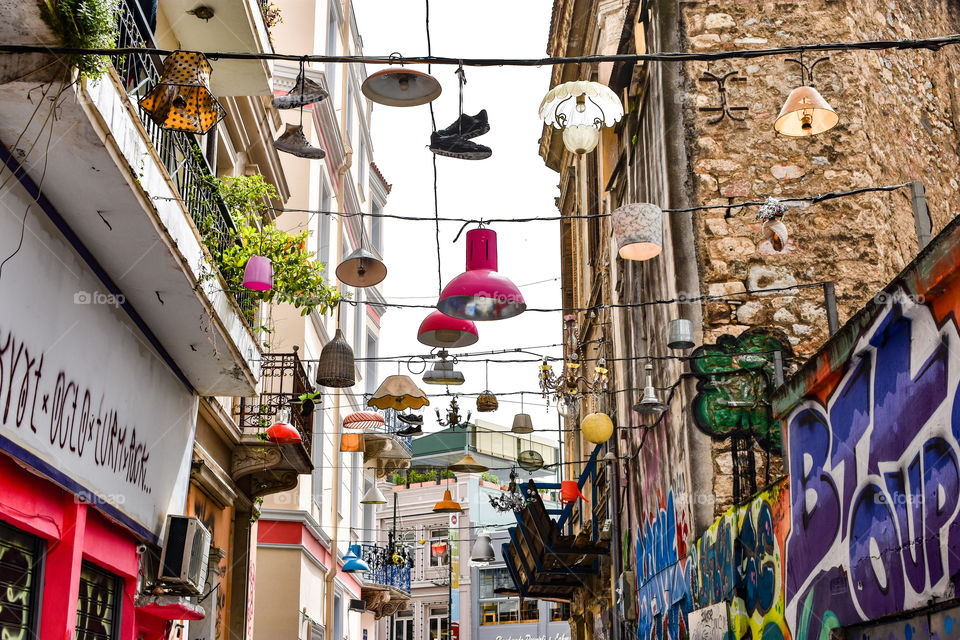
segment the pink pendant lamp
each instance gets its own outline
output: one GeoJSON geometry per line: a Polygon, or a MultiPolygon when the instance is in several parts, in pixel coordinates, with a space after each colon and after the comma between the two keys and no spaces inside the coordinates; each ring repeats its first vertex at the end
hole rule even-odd
{"type": "Polygon", "coordinates": [[[473,321],[501,320],[517,316],[527,308],[518,288],[510,279],[498,273],[496,233],[489,229],[472,229],[467,234],[466,271],[450,281],[441,293],[437,306],[439,311],[451,317],[473,321]]]}
{"type": "Polygon", "coordinates": [[[479,339],[477,328],[474,322],[448,316],[438,311],[434,311],[427,316],[421,324],[418,333],[418,341],[427,346],[443,348],[458,348],[465,347],[475,344],[479,339]]]}
{"type": "Polygon", "coordinates": [[[268,291],[272,289],[273,283],[273,274],[272,263],[270,259],[262,256],[255,255],[250,257],[245,268],[242,284],[244,288],[259,291],[268,291]]]}

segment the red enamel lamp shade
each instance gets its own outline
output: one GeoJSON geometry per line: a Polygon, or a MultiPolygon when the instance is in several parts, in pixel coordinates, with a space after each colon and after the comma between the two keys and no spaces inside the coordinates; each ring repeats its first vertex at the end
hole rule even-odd
{"type": "Polygon", "coordinates": [[[423,320],[418,331],[418,341],[428,346],[443,348],[458,348],[465,347],[475,344],[479,339],[477,328],[474,322],[448,316],[439,311],[434,311],[423,320]]]}
{"type": "Polygon", "coordinates": [[[302,441],[300,433],[288,422],[289,418],[285,411],[279,415],[278,420],[274,424],[267,428],[266,433],[270,442],[278,444],[295,444],[302,441]]]}
{"type": "Polygon", "coordinates": [[[449,282],[442,292],[436,308],[450,317],[473,321],[483,321],[507,319],[520,314],[526,309],[526,304],[517,286],[508,278],[496,272],[498,266],[496,232],[489,229],[473,229],[467,233],[466,271],[449,282]]]}

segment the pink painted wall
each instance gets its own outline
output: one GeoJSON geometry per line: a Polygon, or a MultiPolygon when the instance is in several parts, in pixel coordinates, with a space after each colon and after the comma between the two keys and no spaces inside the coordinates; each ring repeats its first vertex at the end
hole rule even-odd
{"type": "MultiPolygon", "coordinates": [[[[331,552],[317,540],[306,526],[298,522],[285,522],[260,519],[258,523],[257,543],[274,544],[301,545],[325,567],[334,567],[331,552]]],[[[353,598],[360,598],[361,586],[358,580],[352,574],[342,572],[342,563],[337,562],[337,576],[349,590],[353,598]]]]}

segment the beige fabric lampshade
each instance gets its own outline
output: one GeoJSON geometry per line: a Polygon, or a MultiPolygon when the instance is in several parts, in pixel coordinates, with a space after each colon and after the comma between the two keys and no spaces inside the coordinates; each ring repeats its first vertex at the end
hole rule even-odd
{"type": "Polygon", "coordinates": [[[391,408],[400,411],[407,409],[418,409],[430,404],[425,394],[408,376],[400,375],[391,375],[384,380],[368,401],[366,405],[382,409],[387,409],[391,408]]]}
{"type": "Polygon", "coordinates": [[[622,206],[612,212],[613,230],[620,258],[641,261],[651,259],[659,255],[662,250],[662,236],[663,232],[662,211],[658,206],[647,203],[633,203],[622,206]]]}
{"type": "Polygon", "coordinates": [[[838,124],[839,118],[833,109],[815,88],[808,86],[804,86],[793,90],[784,105],[775,123],[775,130],[784,135],[798,137],[816,135],[832,128],[838,124]]]}

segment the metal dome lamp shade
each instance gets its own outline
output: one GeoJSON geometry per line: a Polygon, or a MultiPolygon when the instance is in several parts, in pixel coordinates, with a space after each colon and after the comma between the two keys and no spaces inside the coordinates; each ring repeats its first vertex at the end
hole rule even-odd
{"type": "Polygon", "coordinates": [[[534,472],[540,470],[544,465],[544,461],[542,456],[539,452],[532,450],[521,451],[518,456],[517,461],[518,465],[527,472],[534,472]]]}
{"type": "Polygon", "coordinates": [[[361,549],[360,545],[350,545],[348,551],[343,557],[342,571],[346,573],[366,572],[370,571],[369,565],[360,557],[361,549]]]}
{"type": "Polygon", "coordinates": [[[614,430],[614,426],[610,417],[604,413],[591,413],[584,417],[581,423],[581,428],[584,438],[593,444],[601,444],[607,441],[612,435],[614,430]]]}
{"type": "Polygon", "coordinates": [[[446,489],[444,493],[443,499],[436,503],[433,509],[433,513],[461,513],[462,509],[459,504],[452,499],[452,495],[450,490],[446,489]]]}
{"type": "Polygon", "coordinates": [[[830,105],[812,85],[814,66],[830,58],[821,58],[809,65],[803,64],[802,55],[800,59],[787,58],[786,61],[798,63],[801,68],[801,86],[792,91],[785,102],[777,119],[774,124],[775,130],[780,134],[793,137],[800,137],[816,135],[832,129],[839,123],[839,117],[830,105]]]}
{"type": "Polygon", "coordinates": [[[315,82],[306,77],[305,72],[301,66],[301,70],[292,88],[287,95],[273,98],[271,102],[272,106],[277,109],[290,109],[297,108],[322,101],[328,97],[328,92],[315,82]]]}
{"type": "Polygon", "coordinates": [[[433,367],[423,375],[423,383],[435,385],[460,385],[464,383],[465,379],[463,373],[454,368],[454,362],[448,359],[448,354],[444,349],[439,352],[440,359],[433,367]]]}
{"type": "Polygon", "coordinates": [[[333,339],[323,347],[317,366],[317,384],[324,387],[343,388],[352,387],[356,380],[354,354],[352,349],[345,339],[341,330],[338,328],[333,339]]]}
{"type": "Polygon", "coordinates": [[[262,256],[254,255],[249,258],[244,270],[242,285],[246,289],[258,291],[268,291],[272,289],[273,285],[273,271],[271,259],[262,256]]]}
{"type": "Polygon", "coordinates": [[[360,288],[374,286],[383,281],[387,274],[387,269],[384,263],[372,252],[366,248],[361,246],[346,257],[338,266],[335,272],[338,280],[348,285],[360,288]]]}
{"type": "Polygon", "coordinates": [[[294,444],[302,442],[301,434],[289,423],[289,411],[284,409],[279,412],[275,423],[266,429],[266,434],[270,442],[277,444],[294,444]]]}
{"type": "Polygon", "coordinates": [[[442,91],[441,85],[435,78],[428,74],[404,68],[389,68],[377,72],[368,77],[362,84],[361,89],[362,93],[373,102],[389,106],[404,107],[419,106],[430,102],[439,97],[442,91]]]}
{"type": "Polygon", "coordinates": [[[427,346],[443,348],[459,348],[474,345],[479,339],[478,332],[475,324],[471,321],[448,316],[439,311],[434,311],[427,316],[420,325],[417,338],[419,342],[427,346]]]}
{"type": "Polygon", "coordinates": [[[488,533],[485,530],[478,535],[471,550],[470,562],[483,563],[493,562],[496,556],[488,533]]]}
{"type": "Polygon", "coordinates": [[[376,484],[373,484],[367,492],[360,498],[360,504],[386,504],[387,500],[376,484]]]}
{"type": "Polygon", "coordinates": [[[618,250],[619,256],[624,259],[643,261],[651,259],[659,255],[662,250],[662,236],[663,232],[662,211],[657,205],[642,203],[626,204],[612,212],[613,231],[618,250]]]}
{"type": "Polygon", "coordinates": [[[204,135],[224,117],[225,111],[209,90],[209,79],[213,68],[201,52],[175,51],[164,60],[162,74],[159,81],[139,102],[140,107],[147,113],[153,122],[164,129],[204,135]]]}
{"type": "Polygon", "coordinates": [[[666,409],[666,405],[657,398],[655,389],[652,382],[652,365],[648,364],[645,368],[646,372],[646,384],[643,398],[633,406],[633,410],[644,415],[661,415],[666,409]]]}
{"type": "Polygon", "coordinates": [[[668,333],[668,348],[676,350],[685,350],[695,347],[693,324],[691,320],[685,319],[675,319],[670,321],[668,333]]]}
{"type": "Polygon", "coordinates": [[[274,141],[274,146],[277,150],[294,155],[298,157],[310,159],[321,159],[325,158],[325,153],[323,149],[311,145],[305,136],[302,125],[286,124],[284,133],[274,141]]]}
{"type": "Polygon", "coordinates": [[[482,473],[488,471],[489,468],[477,462],[469,452],[468,448],[465,445],[464,452],[464,456],[456,463],[448,467],[449,470],[458,473],[482,473]]]}
{"type": "Polygon", "coordinates": [[[400,411],[407,409],[419,409],[429,404],[426,394],[414,384],[413,380],[403,375],[391,375],[384,380],[367,402],[367,406],[375,407],[383,410],[391,408],[400,411]]]}
{"type": "Polygon", "coordinates": [[[497,272],[498,264],[496,231],[481,228],[468,231],[467,238],[466,271],[450,281],[442,291],[437,306],[438,310],[451,317],[474,321],[483,321],[508,319],[521,313],[527,308],[519,289],[511,280],[497,272]]]}
{"type": "Polygon", "coordinates": [[[572,81],[556,86],[547,93],[540,106],[539,115],[545,124],[563,130],[563,142],[568,151],[581,155],[590,152],[596,147],[600,137],[599,130],[603,127],[611,127],[623,117],[623,106],[617,95],[609,88],[596,82],[580,81],[572,81]]]}

